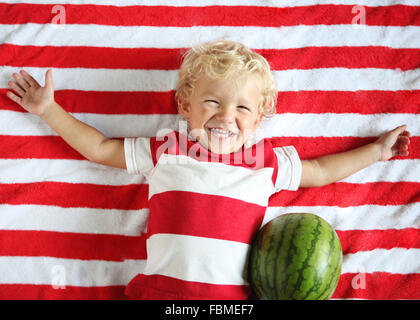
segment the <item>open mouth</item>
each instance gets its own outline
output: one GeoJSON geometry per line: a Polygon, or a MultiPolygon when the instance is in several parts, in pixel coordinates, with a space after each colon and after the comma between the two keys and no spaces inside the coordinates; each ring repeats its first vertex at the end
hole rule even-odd
{"type": "Polygon", "coordinates": [[[206,128],[210,135],[218,139],[230,139],[238,135],[235,133],[231,131],[226,129],[214,128],[206,128]]]}

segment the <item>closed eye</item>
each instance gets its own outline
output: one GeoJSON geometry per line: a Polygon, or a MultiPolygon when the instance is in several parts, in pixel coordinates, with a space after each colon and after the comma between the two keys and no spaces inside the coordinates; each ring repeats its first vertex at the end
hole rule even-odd
{"type": "Polygon", "coordinates": [[[205,102],[209,102],[213,103],[218,104],[218,102],[214,100],[205,100],[205,102]]]}
{"type": "Polygon", "coordinates": [[[250,111],[250,109],[248,107],[240,105],[240,106],[237,107],[243,109],[250,111]]]}

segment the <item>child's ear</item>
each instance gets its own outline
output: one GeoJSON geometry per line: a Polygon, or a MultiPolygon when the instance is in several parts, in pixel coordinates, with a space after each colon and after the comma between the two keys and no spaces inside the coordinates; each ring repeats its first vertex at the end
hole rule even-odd
{"type": "Polygon", "coordinates": [[[263,119],[264,115],[262,112],[261,114],[259,114],[255,123],[255,129],[257,129],[260,125],[263,119]]]}
{"type": "Polygon", "coordinates": [[[191,111],[191,108],[189,103],[183,103],[182,101],[178,100],[178,110],[179,114],[180,114],[186,119],[188,119],[191,111]]]}

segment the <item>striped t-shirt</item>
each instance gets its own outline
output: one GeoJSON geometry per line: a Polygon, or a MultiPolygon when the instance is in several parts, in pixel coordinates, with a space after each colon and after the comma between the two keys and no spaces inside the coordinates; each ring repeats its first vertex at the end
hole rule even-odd
{"type": "Polygon", "coordinates": [[[148,299],[246,299],[250,294],[250,287],[247,281],[246,267],[250,244],[264,217],[269,197],[274,193],[283,189],[296,190],[299,186],[301,175],[301,164],[295,148],[290,146],[286,147],[273,148],[269,139],[263,139],[251,147],[226,155],[212,153],[195,141],[190,140],[178,131],[173,131],[162,137],[140,138],[126,138],[124,142],[127,169],[130,174],[144,174],[149,185],[149,219],[147,229],[147,258],[145,270],[129,282],[125,293],[132,298],[148,299]]]}

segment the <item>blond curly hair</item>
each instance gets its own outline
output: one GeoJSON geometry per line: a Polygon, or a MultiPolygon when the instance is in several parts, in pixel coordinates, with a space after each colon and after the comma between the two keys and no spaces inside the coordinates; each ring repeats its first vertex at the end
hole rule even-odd
{"type": "Polygon", "coordinates": [[[183,60],[179,72],[179,78],[176,90],[175,98],[178,104],[178,108],[187,102],[189,98],[192,94],[196,83],[203,73],[213,79],[225,79],[230,76],[235,75],[239,76],[256,73],[260,74],[263,82],[262,93],[259,104],[259,114],[263,114],[267,118],[272,116],[276,113],[277,91],[277,86],[274,78],[270,70],[269,64],[264,57],[252,51],[241,43],[222,39],[208,42],[194,46],[183,55],[183,60]]]}

